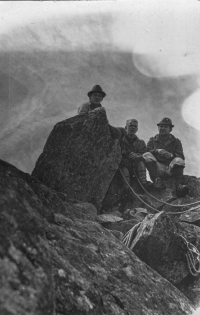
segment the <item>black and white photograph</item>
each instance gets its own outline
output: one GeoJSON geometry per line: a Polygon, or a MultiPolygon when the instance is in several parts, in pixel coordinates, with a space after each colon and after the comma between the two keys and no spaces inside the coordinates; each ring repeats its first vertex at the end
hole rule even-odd
{"type": "Polygon", "coordinates": [[[200,1],[196,0],[89,0],[85,1],[0,1],[0,315],[200,315],[200,1]]]}

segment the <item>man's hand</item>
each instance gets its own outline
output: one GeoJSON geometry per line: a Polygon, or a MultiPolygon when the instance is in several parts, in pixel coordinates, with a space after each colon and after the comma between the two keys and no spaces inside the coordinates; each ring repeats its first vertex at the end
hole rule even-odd
{"type": "Polygon", "coordinates": [[[91,111],[96,111],[94,112],[101,111],[105,111],[105,108],[103,107],[99,107],[94,109],[91,111]]]}
{"type": "Polygon", "coordinates": [[[139,156],[139,155],[133,152],[132,151],[129,155],[129,158],[134,159],[138,158],[139,156]]]}
{"type": "Polygon", "coordinates": [[[161,157],[167,159],[172,159],[174,156],[175,155],[163,149],[157,149],[156,151],[159,155],[161,157]]]}

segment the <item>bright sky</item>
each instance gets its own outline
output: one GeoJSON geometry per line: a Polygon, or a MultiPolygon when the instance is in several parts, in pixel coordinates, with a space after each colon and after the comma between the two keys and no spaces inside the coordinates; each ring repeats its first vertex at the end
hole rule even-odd
{"type": "MultiPolygon", "coordinates": [[[[109,13],[112,15],[113,22],[111,28],[114,43],[122,50],[128,50],[133,52],[133,62],[140,72],[148,76],[157,77],[176,76],[188,74],[196,74],[198,84],[200,80],[200,1],[196,0],[169,0],[165,1],[155,0],[135,0],[133,1],[120,0],[116,1],[29,1],[0,1],[0,35],[6,33],[23,25],[36,23],[40,20],[48,21],[51,17],[74,16],[76,22],[77,15],[109,13]],[[137,54],[143,55],[139,60],[137,58],[137,54]]],[[[200,116],[200,89],[199,89],[183,103],[182,112],[183,117],[188,124],[199,130],[200,130],[199,118],[200,116]]]]}

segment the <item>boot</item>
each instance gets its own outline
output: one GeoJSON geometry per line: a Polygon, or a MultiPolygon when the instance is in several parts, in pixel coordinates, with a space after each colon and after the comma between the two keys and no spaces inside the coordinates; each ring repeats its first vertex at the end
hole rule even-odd
{"type": "Polygon", "coordinates": [[[126,186],[130,185],[130,176],[129,171],[126,167],[122,167],[121,170],[126,180],[125,185],[126,186]]]}
{"type": "Polygon", "coordinates": [[[142,161],[138,163],[137,171],[139,180],[141,184],[144,188],[145,189],[148,191],[153,187],[153,183],[152,183],[148,181],[147,182],[146,173],[146,169],[145,165],[143,161],[142,161]]]}
{"type": "Polygon", "coordinates": [[[179,184],[176,189],[176,193],[178,197],[183,197],[189,193],[189,187],[186,185],[179,184]]]}
{"type": "Polygon", "coordinates": [[[161,178],[159,177],[157,177],[154,183],[154,187],[157,189],[164,189],[165,187],[163,184],[163,182],[161,178]]]}
{"type": "Polygon", "coordinates": [[[172,175],[174,179],[175,190],[178,197],[183,197],[189,193],[189,187],[186,185],[182,185],[183,171],[184,168],[183,167],[178,165],[174,165],[174,167],[171,172],[172,175]]]}
{"type": "Polygon", "coordinates": [[[154,183],[158,175],[157,174],[157,168],[156,161],[150,161],[145,163],[147,169],[149,173],[150,178],[154,183]]]}

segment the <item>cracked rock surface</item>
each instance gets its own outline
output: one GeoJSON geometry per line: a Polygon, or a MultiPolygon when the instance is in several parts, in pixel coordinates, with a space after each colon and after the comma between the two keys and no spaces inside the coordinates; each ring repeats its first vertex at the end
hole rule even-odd
{"type": "Polygon", "coordinates": [[[193,310],[190,302],[179,290],[140,260],[110,232],[103,228],[99,223],[89,220],[86,215],[80,215],[80,210],[70,202],[64,201],[60,198],[56,191],[46,186],[29,175],[18,170],[10,164],[0,161],[0,192],[1,196],[0,219],[0,235],[1,239],[0,252],[0,277],[1,281],[0,296],[0,314],[17,315],[68,314],[72,315],[91,314],[113,315],[122,314],[141,315],[192,314],[193,310]]]}

